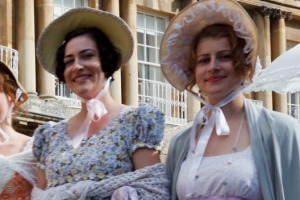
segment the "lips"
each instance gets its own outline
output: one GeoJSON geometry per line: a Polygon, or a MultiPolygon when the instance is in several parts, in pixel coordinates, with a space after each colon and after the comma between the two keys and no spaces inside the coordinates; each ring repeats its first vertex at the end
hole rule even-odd
{"type": "Polygon", "coordinates": [[[83,74],[83,75],[76,76],[73,80],[75,82],[82,82],[87,80],[91,78],[91,75],[87,74],[83,74]]]}
{"type": "Polygon", "coordinates": [[[206,79],[207,82],[215,82],[223,79],[225,76],[217,75],[213,76],[211,76],[206,79]]]}

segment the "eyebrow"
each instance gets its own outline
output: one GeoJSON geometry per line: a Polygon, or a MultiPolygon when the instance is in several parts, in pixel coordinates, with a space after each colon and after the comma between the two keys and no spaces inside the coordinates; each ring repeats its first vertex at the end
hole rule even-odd
{"type": "MultiPolygon", "coordinates": [[[[84,53],[88,51],[93,51],[94,52],[97,50],[91,49],[84,49],[80,51],[79,54],[80,54],[84,53]]],[[[68,54],[70,55],[65,55],[64,58],[65,59],[73,56],[71,55],[73,54],[68,54]]]]}
{"type": "MultiPolygon", "coordinates": [[[[230,49],[226,50],[222,50],[217,52],[217,54],[220,53],[228,52],[232,52],[232,50],[230,49]]],[[[196,57],[209,55],[209,53],[204,53],[206,54],[201,54],[197,55],[196,53],[196,57]]]]}

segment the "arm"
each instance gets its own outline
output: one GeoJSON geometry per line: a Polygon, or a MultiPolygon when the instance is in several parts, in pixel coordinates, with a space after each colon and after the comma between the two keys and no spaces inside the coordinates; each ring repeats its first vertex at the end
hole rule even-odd
{"type": "Polygon", "coordinates": [[[157,150],[145,148],[140,148],[135,151],[132,158],[134,167],[135,170],[143,168],[147,166],[150,166],[161,162],[160,160],[159,153],[157,150]]]}
{"type": "Polygon", "coordinates": [[[137,197],[139,199],[169,199],[168,182],[164,165],[160,164],[160,153],[156,149],[160,144],[163,137],[164,121],[163,115],[155,106],[145,106],[145,105],[138,108],[132,117],[135,120],[128,120],[134,122],[132,124],[131,139],[128,143],[129,154],[131,154],[132,163],[135,171],[127,174],[122,174],[125,176],[131,177],[133,173],[137,173],[141,170],[146,170],[150,168],[156,168],[157,165],[161,165],[156,173],[149,174],[149,177],[141,177],[141,179],[125,184],[114,191],[112,196],[112,200],[123,200],[137,197]]]}
{"type": "Polygon", "coordinates": [[[38,167],[37,172],[37,182],[36,186],[41,189],[45,189],[47,184],[46,175],[44,171],[38,167]]]}
{"type": "Polygon", "coordinates": [[[47,182],[45,172],[39,167],[38,166],[36,175],[37,181],[35,186],[34,184],[34,186],[31,193],[31,200],[38,200],[45,199],[49,199],[49,195],[48,195],[46,190],[47,182]]]}
{"type": "Polygon", "coordinates": [[[131,136],[131,140],[128,145],[129,153],[131,155],[132,163],[134,167],[134,170],[140,169],[149,166],[153,165],[160,162],[160,153],[157,149],[160,145],[161,141],[163,137],[164,123],[164,116],[162,112],[156,107],[152,105],[142,105],[134,112],[133,112],[132,116],[129,116],[133,122],[133,123],[128,126],[132,127],[131,131],[132,135],[131,136]]]}

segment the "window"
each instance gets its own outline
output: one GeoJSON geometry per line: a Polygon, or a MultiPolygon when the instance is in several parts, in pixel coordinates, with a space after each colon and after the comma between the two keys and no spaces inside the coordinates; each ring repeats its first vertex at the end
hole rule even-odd
{"type": "Polygon", "coordinates": [[[54,0],[54,18],[56,18],[69,10],[73,8],[87,6],[87,4],[85,0],[54,0]]]}
{"type": "Polygon", "coordinates": [[[137,19],[138,63],[139,103],[152,103],[159,107],[165,115],[167,124],[182,125],[186,123],[186,92],[179,92],[166,81],[160,69],[159,52],[160,43],[166,27],[168,20],[166,17],[142,12],[138,12],[137,19]]]}
{"type": "MultiPolygon", "coordinates": [[[[298,120],[300,123],[300,92],[295,92],[297,93],[289,93],[288,96],[288,114],[292,116],[298,120]]],[[[298,44],[296,43],[287,41],[287,50],[288,50],[292,48],[298,44]]]]}
{"type": "Polygon", "coordinates": [[[0,45],[0,61],[6,64],[12,71],[15,77],[18,79],[18,51],[14,49],[0,45]]]}
{"type": "MultiPolygon", "coordinates": [[[[58,17],[69,10],[73,8],[87,6],[87,1],[85,0],[54,0],[54,18],[56,18],[58,17]]],[[[55,90],[56,95],[59,96],[64,97],[77,99],[77,96],[71,91],[69,89],[65,84],[58,81],[58,79],[56,79],[56,83],[55,90]]]]}

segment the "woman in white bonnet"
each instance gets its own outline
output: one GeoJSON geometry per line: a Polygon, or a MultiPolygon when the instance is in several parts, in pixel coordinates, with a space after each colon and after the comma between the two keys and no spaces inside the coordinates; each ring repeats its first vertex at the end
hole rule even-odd
{"type": "Polygon", "coordinates": [[[39,127],[35,132],[35,138],[33,146],[33,152],[38,164],[37,183],[32,192],[32,199],[160,199],[169,199],[168,182],[164,165],[160,163],[158,147],[163,136],[164,116],[158,108],[152,105],[142,105],[138,107],[128,106],[118,102],[110,95],[109,88],[114,73],[131,58],[133,50],[133,40],[130,29],[122,19],[110,13],[100,10],[89,8],[77,8],[69,11],[52,22],[44,31],[38,41],[37,50],[38,60],[47,71],[53,74],[81,99],[82,107],[78,113],[69,119],[63,120],[57,123],[51,122],[39,127]]]}
{"type": "Polygon", "coordinates": [[[22,104],[25,103],[28,97],[26,92],[17,80],[9,67],[1,61],[0,64],[0,200],[7,200],[16,199],[25,200],[30,198],[31,191],[35,181],[35,161],[32,152],[32,138],[15,130],[12,123],[13,116],[13,112],[17,110],[25,111],[22,108],[22,104]]]}
{"type": "Polygon", "coordinates": [[[300,199],[300,124],[293,118],[285,114],[269,110],[255,104],[243,96],[242,91],[251,80],[255,69],[257,54],[257,31],[253,22],[246,12],[235,0],[200,0],[181,11],[170,23],[162,40],[160,54],[163,73],[170,83],[181,91],[185,89],[193,94],[205,106],[198,112],[192,127],[187,128],[173,138],[170,144],[166,162],[168,175],[171,182],[170,186],[172,199],[219,200],[262,200],[281,200],[300,199]]]}

